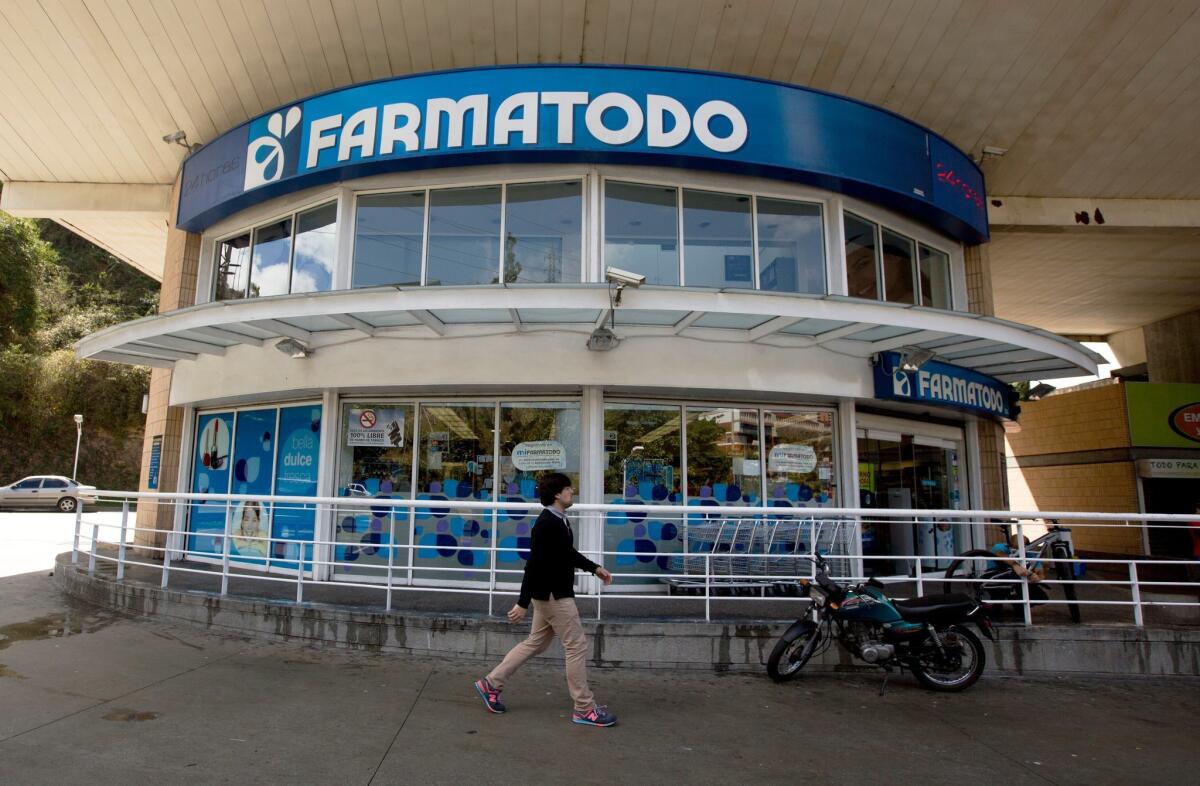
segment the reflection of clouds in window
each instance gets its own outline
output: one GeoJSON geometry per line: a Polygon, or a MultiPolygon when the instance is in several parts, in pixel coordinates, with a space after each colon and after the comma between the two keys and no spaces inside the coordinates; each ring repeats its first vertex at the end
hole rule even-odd
{"type": "Polygon", "coordinates": [[[287,219],[256,229],[252,257],[251,296],[264,296],[288,293],[289,273],[288,269],[291,241],[291,219],[287,219]]]}
{"type": "Polygon", "coordinates": [[[335,228],[337,209],[336,203],[331,203],[300,214],[297,218],[297,227],[291,292],[308,292],[329,290],[332,284],[332,274],[336,250],[336,237],[335,228]]]}
{"type": "Polygon", "coordinates": [[[252,284],[252,295],[263,296],[288,292],[289,272],[285,257],[284,263],[275,263],[267,267],[260,268],[256,266],[252,284]]]}

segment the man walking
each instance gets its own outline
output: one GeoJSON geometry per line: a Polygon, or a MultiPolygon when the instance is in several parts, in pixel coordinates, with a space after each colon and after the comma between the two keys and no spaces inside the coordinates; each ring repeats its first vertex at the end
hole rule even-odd
{"type": "Polygon", "coordinates": [[[500,664],[485,677],[475,682],[475,687],[490,712],[503,713],[506,708],[498,697],[506,683],[527,660],[547,649],[556,634],[564,646],[567,684],[574,704],[572,721],[578,724],[605,727],[614,725],[617,719],[596,703],[588,685],[586,671],[587,642],[574,599],[574,571],[578,569],[594,574],[607,585],[612,583],[612,574],[579,553],[573,546],[573,533],[565,512],[573,504],[573,491],[568,477],[560,473],[552,473],[542,478],[538,485],[539,500],[545,507],[532,528],[529,553],[518,601],[506,615],[511,623],[520,623],[532,602],[533,608],[532,628],[528,637],[512,649],[500,664]]]}

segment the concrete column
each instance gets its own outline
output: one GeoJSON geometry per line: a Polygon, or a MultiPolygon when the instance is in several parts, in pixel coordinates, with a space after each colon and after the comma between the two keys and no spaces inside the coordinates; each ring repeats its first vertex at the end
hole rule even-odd
{"type": "MultiPolygon", "coordinates": [[[[978,426],[980,501],[984,509],[1001,510],[1008,508],[1008,494],[1004,434],[1002,426],[991,420],[980,420],[978,426]]],[[[964,261],[968,300],[968,310],[974,313],[991,316],[995,313],[989,253],[986,245],[965,246],[964,261]]]]}
{"type": "MultiPolygon", "coordinates": [[[[153,441],[156,436],[162,437],[158,485],[157,492],[169,492],[187,490],[176,488],[180,464],[183,421],[183,408],[168,406],[172,375],[169,369],[152,370],[139,491],[148,491],[148,472],[153,441]]],[[[169,224],[160,297],[159,314],[193,305],[195,301],[201,236],[183,231],[169,224]]],[[[136,544],[160,547],[165,546],[167,533],[173,529],[174,505],[145,502],[137,505],[137,527],[157,530],[157,532],[137,532],[136,544]]],[[[178,178],[171,194],[172,217],[179,193],[178,178]]],[[[142,556],[161,557],[161,552],[142,552],[142,556]]]]}

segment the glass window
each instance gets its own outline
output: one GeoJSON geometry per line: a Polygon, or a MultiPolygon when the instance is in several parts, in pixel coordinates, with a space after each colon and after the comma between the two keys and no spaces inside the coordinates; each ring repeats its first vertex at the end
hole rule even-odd
{"type": "Polygon", "coordinates": [[[519,283],[581,282],[582,222],[582,183],[577,181],[558,183],[537,183],[507,186],[505,232],[505,281],[519,283]]]}
{"type": "Polygon", "coordinates": [[[754,409],[699,407],[688,407],[687,412],[687,486],[688,504],[711,505],[757,505],[760,499],[759,412],[754,409]]]}
{"type": "Polygon", "coordinates": [[[326,291],[331,290],[334,264],[336,253],[336,231],[337,203],[330,203],[298,215],[295,242],[295,247],[290,291],[294,293],[326,291]]]}
{"type": "MultiPolygon", "coordinates": [[[[423,403],[419,407],[418,499],[451,503],[455,500],[490,500],[493,496],[495,404],[423,403]]],[[[488,512],[444,505],[417,509],[414,526],[416,578],[428,580],[456,580],[486,581],[487,574],[462,569],[487,568],[487,552],[472,549],[489,546],[494,517],[488,512]],[[423,567],[441,570],[418,570],[423,567]]],[[[502,577],[500,581],[519,581],[519,568],[517,577],[502,577]]]]}
{"type": "Polygon", "coordinates": [[[425,192],[407,192],[364,196],[357,199],[352,285],[355,288],[389,285],[419,286],[421,281],[421,268],[425,215],[425,192]]]}
{"type": "Polygon", "coordinates": [[[754,279],[750,197],[704,191],[683,190],[683,226],[685,270],[684,279],[687,286],[722,288],[726,287],[754,289],[754,279]]]}
{"type": "MultiPolygon", "coordinates": [[[[322,409],[321,405],[301,405],[279,409],[279,436],[276,447],[276,461],[275,496],[317,497],[317,482],[322,409]]],[[[293,541],[313,540],[316,510],[313,505],[299,503],[277,503],[273,505],[272,526],[272,565],[295,571],[299,554],[299,544],[293,541]]],[[[308,545],[304,548],[305,570],[311,570],[312,546],[308,545]]]]}
{"type": "MultiPolygon", "coordinates": [[[[234,417],[231,412],[199,415],[196,424],[196,436],[192,468],[193,478],[191,492],[199,494],[228,494],[230,487],[230,455],[234,417]]],[[[215,554],[221,554],[227,504],[221,501],[206,500],[189,502],[189,535],[187,541],[187,551],[215,554]]]]}
{"type": "Polygon", "coordinates": [[[498,283],[501,207],[501,186],[488,187],[438,190],[430,192],[428,258],[426,281],[427,285],[461,285],[498,283]]]}
{"type": "Polygon", "coordinates": [[[292,219],[288,218],[254,229],[249,297],[269,296],[288,293],[290,284],[290,259],[292,224],[292,219]]]}
{"type": "Polygon", "coordinates": [[[822,214],[819,205],[773,199],[758,198],[757,203],[757,224],[760,268],[759,288],[768,291],[825,294],[826,288],[822,214]]]}
{"type": "Polygon", "coordinates": [[[884,228],[882,232],[882,245],[886,300],[891,302],[916,303],[914,289],[914,266],[915,258],[913,240],[884,228]]]}
{"type": "Polygon", "coordinates": [[[677,192],[675,188],[614,182],[607,182],[605,188],[605,240],[604,265],[646,275],[646,284],[665,285],[679,285],[677,192]]]}
{"type": "Polygon", "coordinates": [[[951,309],[952,305],[949,258],[947,254],[920,243],[919,247],[920,261],[921,304],[932,308],[951,309]]]}
{"type": "Polygon", "coordinates": [[[46,478],[43,484],[43,488],[52,489],[60,489],[68,487],[68,483],[63,480],[52,478],[46,478]]]}
{"type": "MultiPolygon", "coordinates": [[[[231,494],[271,495],[274,479],[274,450],[276,431],[277,409],[239,411],[236,416],[231,494]]],[[[270,546],[270,505],[255,501],[233,502],[231,529],[234,535],[229,552],[236,560],[264,565],[270,546]]]]}
{"type": "MultiPolygon", "coordinates": [[[[396,403],[353,403],[343,405],[339,451],[337,496],[355,498],[412,498],[413,405],[396,403]]],[[[335,517],[336,540],[340,543],[335,553],[339,573],[385,577],[393,530],[392,507],[347,507],[337,509],[335,517]]],[[[398,507],[394,524],[395,544],[406,545],[409,541],[409,511],[398,507]]],[[[408,566],[408,551],[397,550],[393,556],[393,569],[408,566]]]]}
{"type": "Polygon", "coordinates": [[[876,255],[876,226],[848,213],[844,215],[845,249],[847,272],[848,296],[876,300],[879,296],[879,289],[877,283],[876,255]]]}
{"type": "MultiPolygon", "coordinates": [[[[604,447],[606,457],[604,498],[606,502],[628,501],[633,504],[679,504],[681,500],[680,407],[643,404],[609,404],[605,406],[604,447]]],[[[680,516],[651,517],[640,514],[609,513],[603,526],[605,550],[622,553],[608,559],[616,572],[656,574],[673,569],[670,554],[683,550],[683,537],[680,516]]],[[[637,579],[623,578],[618,583],[636,583],[637,579]]]]}
{"type": "Polygon", "coordinates": [[[41,487],[43,480],[42,478],[29,478],[21,481],[14,485],[14,488],[19,489],[35,489],[41,487]]]}
{"type": "Polygon", "coordinates": [[[250,234],[247,233],[220,243],[217,250],[215,301],[245,298],[249,276],[250,234]]]}
{"type": "Polygon", "coordinates": [[[768,505],[786,507],[832,506],[835,500],[835,479],[833,455],[833,414],[826,412],[769,411],[763,412],[765,432],[765,446],[768,453],[766,470],[767,486],[764,496],[768,505]]]}

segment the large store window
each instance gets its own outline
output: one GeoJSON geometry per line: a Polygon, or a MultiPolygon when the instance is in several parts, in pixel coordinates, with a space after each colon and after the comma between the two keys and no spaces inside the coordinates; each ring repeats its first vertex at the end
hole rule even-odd
{"type": "Polygon", "coordinates": [[[949,255],[899,233],[849,213],[844,213],[844,222],[848,293],[852,297],[922,305],[934,308],[952,309],[949,255]]]}
{"type": "Polygon", "coordinates": [[[645,275],[647,284],[664,285],[679,285],[678,220],[677,188],[612,182],[607,182],[605,189],[605,265],[645,275]]]}
{"type": "Polygon", "coordinates": [[[390,543],[400,546],[391,554],[393,579],[423,582],[486,582],[494,543],[499,582],[519,582],[535,514],[501,513],[489,508],[469,508],[455,503],[491,501],[537,502],[536,482],[544,472],[564,471],[578,488],[580,481],[580,406],[578,402],[430,402],[410,403],[355,402],[343,404],[338,479],[340,496],[413,499],[412,480],[415,463],[416,499],[428,503],[411,511],[400,509],[395,518],[394,539],[391,509],[384,506],[338,510],[337,536],[336,573],[383,580],[388,566],[390,543]]]}
{"type": "Polygon", "coordinates": [[[688,190],[683,190],[683,222],[685,282],[689,286],[754,289],[754,270],[751,223],[751,199],[747,196],[688,190]]]}
{"type": "MultiPolygon", "coordinates": [[[[962,486],[959,442],[938,438],[869,428],[858,437],[860,503],[863,508],[899,509],[961,509],[962,486]]],[[[863,523],[862,538],[864,568],[869,575],[913,575],[913,560],[888,559],[889,556],[924,555],[930,558],[922,560],[923,569],[935,570],[946,567],[950,557],[969,547],[966,529],[947,520],[922,517],[907,519],[889,519],[863,523]]]]}
{"type": "MultiPolygon", "coordinates": [[[[604,448],[606,460],[604,498],[605,502],[656,505],[681,504],[698,509],[686,516],[633,513],[608,513],[604,529],[605,550],[619,553],[614,560],[617,572],[663,576],[698,568],[699,562],[686,567],[680,554],[687,542],[692,552],[723,551],[737,546],[728,540],[736,529],[748,539],[753,521],[723,516],[719,507],[769,505],[781,508],[802,508],[834,505],[836,498],[832,413],[824,411],[614,402],[605,406],[604,448]]],[[[785,551],[807,552],[809,539],[814,533],[811,521],[781,512],[771,524],[784,520],[785,551]]],[[[834,543],[831,536],[822,545],[846,553],[847,542],[834,543]]]]}
{"type": "Polygon", "coordinates": [[[351,286],[358,288],[385,285],[484,285],[498,283],[503,275],[505,283],[578,283],[582,278],[583,213],[582,181],[572,180],[366,195],[358,197],[351,286]]]}
{"type": "Polygon", "coordinates": [[[820,205],[759,197],[756,202],[759,267],[759,288],[766,291],[823,294],[827,291],[825,269],[824,232],[820,205]]]}
{"type": "Polygon", "coordinates": [[[509,283],[549,284],[582,281],[582,181],[569,181],[558,183],[534,183],[508,186],[506,196],[505,244],[505,281],[509,283]]]}
{"type": "Polygon", "coordinates": [[[329,290],[332,286],[332,277],[336,252],[335,232],[337,203],[329,203],[255,228],[250,232],[218,243],[216,249],[214,299],[223,300],[329,290]]]}
{"type": "MultiPolygon", "coordinates": [[[[319,405],[294,406],[202,414],[197,417],[191,488],[194,493],[294,496],[316,496],[322,410],[319,405]]],[[[231,536],[228,553],[234,562],[295,570],[300,541],[313,539],[315,511],[311,505],[283,503],[205,501],[190,503],[187,548],[192,555],[222,557],[227,520],[231,536]]],[[[311,558],[311,545],[305,551],[306,560],[311,558]]]]}

